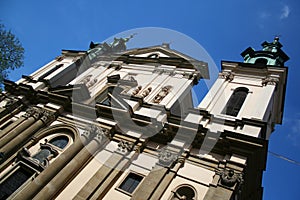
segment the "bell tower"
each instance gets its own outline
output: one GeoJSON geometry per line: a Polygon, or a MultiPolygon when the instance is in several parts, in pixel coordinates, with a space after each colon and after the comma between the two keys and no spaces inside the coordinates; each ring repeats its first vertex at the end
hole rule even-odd
{"type": "Polygon", "coordinates": [[[290,58],[281,50],[282,46],[277,36],[272,42],[262,42],[262,50],[257,51],[250,47],[240,54],[244,58],[244,62],[221,61],[222,69],[215,83],[198,107],[200,110],[204,110],[210,113],[215,120],[212,120],[211,127],[218,127],[218,132],[234,136],[236,141],[231,143],[229,148],[229,152],[245,157],[245,165],[243,170],[244,178],[244,182],[239,195],[241,199],[262,199],[262,190],[261,185],[262,177],[262,173],[265,168],[267,153],[267,145],[271,134],[274,130],[275,124],[281,124],[282,122],[288,68],[283,65],[290,58]],[[251,148],[246,147],[250,143],[251,148]]]}
{"type": "Polygon", "coordinates": [[[182,199],[217,200],[261,200],[263,195],[262,178],[266,165],[269,138],[276,124],[282,123],[284,101],[288,68],[283,65],[290,58],[282,51],[278,36],[271,42],[262,42],[262,50],[257,51],[249,47],[241,54],[245,62],[222,61],[221,65],[222,69],[215,83],[201,103],[195,108],[192,99],[192,87],[203,78],[209,78],[208,62],[197,60],[176,50],[165,44],[141,48],[127,49],[125,44],[132,36],[125,38],[115,38],[113,43],[91,43],[89,51],[62,50],[62,54],[29,76],[24,76],[17,82],[5,80],[5,89],[0,96],[0,199],[72,199],[167,200],[182,199]]]}

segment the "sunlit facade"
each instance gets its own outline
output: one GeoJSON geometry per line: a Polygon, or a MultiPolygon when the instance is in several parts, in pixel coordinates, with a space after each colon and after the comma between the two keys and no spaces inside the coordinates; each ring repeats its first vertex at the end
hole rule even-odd
{"type": "Polygon", "coordinates": [[[245,62],[222,61],[219,76],[200,104],[195,106],[192,100],[192,88],[202,79],[209,79],[209,65],[204,61],[196,60],[171,48],[168,44],[132,49],[126,49],[125,43],[132,37],[116,39],[112,44],[91,44],[88,51],[63,50],[60,56],[28,76],[24,76],[17,82],[5,81],[5,91],[0,95],[0,199],[95,199],[174,200],[178,199],[203,200],[252,200],[262,199],[262,174],[265,169],[269,138],[276,124],[282,123],[287,74],[287,68],[283,65],[289,58],[281,49],[282,45],[276,37],[272,43],[263,42],[263,50],[258,51],[248,48],[241,54],[245,62]]]}

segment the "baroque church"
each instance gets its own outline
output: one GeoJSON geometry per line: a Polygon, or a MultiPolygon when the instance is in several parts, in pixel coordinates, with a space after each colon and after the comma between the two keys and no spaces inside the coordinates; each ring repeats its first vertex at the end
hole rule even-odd
{"type": "Polygon", "coordinates": [[[209,67],[206,62],[197,60],[173,49],[168,44],[132,49],[125,48],[129,38],[115,38],[112,43],[91,43],[88,51],[63,50],[61,55],[28,76],[24,75],[16,82],[5,80],[5,91],[1,93],[0,114],[0,199],[52,199],[161,200],[258,200],[263,198],[262,176],[266,166],[269,138],[276,124],[281,124],[282,120],[288,68],[283,65],[289,58],[282,50],[282,45],[277,37],[271,42],[262,42],[262,50],[257,51],[250,47],[241,53],[244,62],[222,61],[219,76],[199,105],[193,106],[192,89],[198,82],[209,78],[209,67]]]}

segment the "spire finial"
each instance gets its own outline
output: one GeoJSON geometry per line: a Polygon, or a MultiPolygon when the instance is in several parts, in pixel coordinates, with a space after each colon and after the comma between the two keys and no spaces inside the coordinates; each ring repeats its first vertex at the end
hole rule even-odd
{"type": "Polygon", "coordinates": [[[282,35],[275,35],[273,43],[276,44],[278,43],[281,36],[282,35]]]}

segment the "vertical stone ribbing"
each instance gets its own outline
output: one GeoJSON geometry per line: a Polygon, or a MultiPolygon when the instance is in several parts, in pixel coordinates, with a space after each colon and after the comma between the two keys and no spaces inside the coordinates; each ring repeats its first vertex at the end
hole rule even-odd
{"type": "Polygon", "coordinates": [[[92,131],[91,136],[94,138],[85,146],[86,147],[81,149],[79,153],[56,175],[48,184],[44,186],[42,190],[33,198],[36,199],[51,199],[55,197],[61,189],[62,188],[67,184],[82,167],[83,166],[88,162],[95,152],[99,150],[109,141],[106,132],[99,128],[95,127],[90,131],[92,131]]]}
{"type": "Polygon", "coordinates": [[[42,116],[42,112],[38,110],[33,108],[29,108],[23,116],[22,116],[15,122],[9,126],[0,133],[0,138],[2,134],[6,136],[0,140],[0,147],[2,147],[9,143],[9,142],[23,131],[33,124],[34,122],[42,116]]]}

